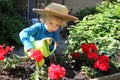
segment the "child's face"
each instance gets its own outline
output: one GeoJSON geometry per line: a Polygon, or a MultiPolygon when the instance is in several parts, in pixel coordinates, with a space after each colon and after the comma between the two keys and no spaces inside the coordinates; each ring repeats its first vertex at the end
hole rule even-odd
{"type": "Polygon", "coordinates": [[[49,32],[53,32],[59,29],[59,27],[63,24],[63,20],[61,18],[55,17],[51,17],[51,19],[47,19],[45,22],[46,26],[46,28],[49,32]]]}

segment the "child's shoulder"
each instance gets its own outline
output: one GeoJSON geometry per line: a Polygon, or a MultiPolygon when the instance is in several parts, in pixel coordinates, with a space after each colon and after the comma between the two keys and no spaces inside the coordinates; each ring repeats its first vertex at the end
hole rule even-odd
{"type": "Polygon", "coordinates": [[[44,28],[44,24],[40,22],[38,23],[36,23],[30,26],[29,28],[36,29],[40,29],[44,28]]]}
{"type": "Polygon", "coordinates": [[[39,22],[38,22],[33,25],[43,25],[43,23],[39,22]]]}
{"type": "Polygon", "coordinates": [[[40,27],[44,26],[44,24],[40,22],[36,23],[32,26],[40,27]]]}

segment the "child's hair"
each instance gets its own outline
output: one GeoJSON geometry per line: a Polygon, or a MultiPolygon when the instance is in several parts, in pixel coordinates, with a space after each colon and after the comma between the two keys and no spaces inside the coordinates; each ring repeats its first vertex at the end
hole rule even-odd
{"type": "Polygon", "coordinates": [[[42,14],[41,13],[40,21],[43,23],[45,23],[46,20],[49,20],[53,17],[57,17],[62,20],[61,28],[62,27],[66,26],[67,21],[64,19],[60,17],[49,14],[44,14],[46,13],[42,14]]]}

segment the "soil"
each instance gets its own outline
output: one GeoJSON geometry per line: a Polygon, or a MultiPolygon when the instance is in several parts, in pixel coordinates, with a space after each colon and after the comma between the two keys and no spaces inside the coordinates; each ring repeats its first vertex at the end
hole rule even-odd
{"type": "Polygon", "coordinates": [[[0,80],[30,80],[30,74],[34,72],[34,68],[31,68],[31,67],[33,64],[34,63],[29,61],[27,62],[23,62],[20,67],[14,69],[6,70],[2,70],[0,73],[0,80]]]}

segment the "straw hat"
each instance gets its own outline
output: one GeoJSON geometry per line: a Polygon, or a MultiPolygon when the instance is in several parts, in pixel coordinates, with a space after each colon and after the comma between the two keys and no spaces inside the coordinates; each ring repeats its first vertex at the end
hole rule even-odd
{"type": "Polygon", "coordinates": [[[68,8],[65,6],[60,4],[54,3],[52,3],[48,5],[44,8],[46,9],[37,9],[33,8],[33,11],[39,14],[44,13],[50,14],[53,15],[60,17],[69,21],[77,21],[78,19],[78,18],[68,14],[68,8]]]}

